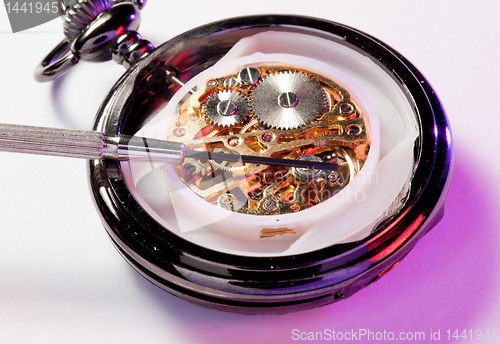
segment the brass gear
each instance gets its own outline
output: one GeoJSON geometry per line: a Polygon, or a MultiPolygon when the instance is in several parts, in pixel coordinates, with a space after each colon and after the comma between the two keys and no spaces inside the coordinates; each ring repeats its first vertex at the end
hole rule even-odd
{"type": "MultiPolygon", "coordinates": [[[[209,160],[210,163],[213,169],[219,169],[224,171],[237,172],[241,172],[246,170],[248,166],[244,164],[240,166],[235,166],[235,164],[237,163],[224,161],[220,163],[213,160],[209,160]]],[[[229,149],[225,148],[216,148],[212,151],[218,153],[224,153],[235,154],[235,152],[229,149]]]]}

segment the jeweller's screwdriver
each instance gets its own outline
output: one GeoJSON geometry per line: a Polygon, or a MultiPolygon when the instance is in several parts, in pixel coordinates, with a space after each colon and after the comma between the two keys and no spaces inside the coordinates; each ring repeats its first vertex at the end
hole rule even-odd
{"type": "Polygon", "coordinates": [[[183,144],[178,142],[124,135],[113,136],[94,131],[29,126],[6,124],[0,124],[0,151],[90,159],[106,159],[122,161],[139,159],[146,160],[152,160],[169,164],[182,164],[185,158],[208,159],[219,161],[223,161],[270,165],[276,165],[321,170],[337,170],[339,166],[335,163],[330,163],[301,160],[279,159],[268,157],[222,153],[216,153],[207,151],[187,150],[183,144]]]}

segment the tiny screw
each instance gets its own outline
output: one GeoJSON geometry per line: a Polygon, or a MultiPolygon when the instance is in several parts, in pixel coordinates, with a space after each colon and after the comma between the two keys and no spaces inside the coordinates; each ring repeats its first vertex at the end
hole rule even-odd
{"type": "Polygon", "coordinates": [[[339,105],[339,110],[341,114],[348,115],[352,113],[354,109],[353,109],[352,105],[351,105],[347,103],[342,103],[340,104],[339,105]]]}
{"type": "Polygon", "coordinates": [[[222,100],[217,106],[217,112],[222,116],[234,116],[236,113],[238,108],[235,102],[230,100],[222,100]]]}
{"type": "Polygon", "coordinates": [[[360,126],[354,124],[347,126],[347,132],[350,136],[351,135],[355,136],[360,134],[362,130],[360,126]]]}
{"type": "Polygon", "coordinates": [[[298,97],[295,94],[291,92],[284,92],[278,96],[278,104],[283,108],[293,108],[297,105],[298,101],[298,97]]]}
{"type": "Polygon", "coordinates": [[[339,182],[339,175],[335,172],[333,172],[329,174],[328,177],[327,176],[329,182],[334,183],[334,184],[339,182]]]}
{"type": "Polygon", "coordinates": [[[236,79],[232,78],[226,78],[224,81],[224,86],[228,87],[232,87],[236,85],[237,81],[236,79]]]}
{"type": "Polygon", "coordinates": [[[260,78],[260,73],[258,69],[254,68],[245,68],[239,72],[238,77],[239,81],[244,85],[253,85],[257,83],[257,82],[260,78]]]}
{"type": "Polygon", "coordinates": [[[279,209],[279,206],[277,202],[273,200],[269,200],[265,202],[264,207],[267,210],[271,212],[275,211],[279,209]]]}

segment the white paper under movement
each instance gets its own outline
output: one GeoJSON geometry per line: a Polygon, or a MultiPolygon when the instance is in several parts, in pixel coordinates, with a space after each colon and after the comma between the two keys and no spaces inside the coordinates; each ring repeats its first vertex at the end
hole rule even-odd
{"type": "Polygon", "coordinates": [[[145,162],[123,163],[125,179],[134,196],[144,209],[160,224],[184,238],[197,244],[215,250],[228,253],[259,256],[292,255],[320,249],[338,243],[358,240],[369,235],[373,228],[392,208],[396,207],[401,192],[406,189],[413,165],[413,146],[418,133],[415,116],[405,95],[394,81],[369,59],[340,44],[328,44],[324,39],[296,33],[268,31],[240,40],[225,56],[212,67],[190,80],[171,100],[165,109],[136,134],[141,136],[165,139],[178,114],[178,108],[190,90],[201,85],[210,79],[236,72],[248,66],[269,62],[274,62],[308,68],[333,79],[348,90],[352,98],[361,108],[370,135],[371,149],[367,160],[361,172],[337,195],[314,207],[292,214],[259,217],[227,211],[210,204],[194,194],[178,177],[171,166],[145,162]],[[261,239],[260,235],[262,228],[277,228],[281,227],[294,228],[297,234],[261,239]]]}

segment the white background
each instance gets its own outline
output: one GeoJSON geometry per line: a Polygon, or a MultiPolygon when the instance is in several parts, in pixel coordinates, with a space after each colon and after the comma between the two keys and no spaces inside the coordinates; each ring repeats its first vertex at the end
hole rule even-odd
{"type": "MultiPolygon", "coordinates": [[[[444,343],[447,330],[500,330],[500,224],[498,139],[499,135],[500,23],[498,17],[500,3],[494,0],[464,1],[398,0],[360,1],[273,1],[176,1],[150,0],[143,12],[142,35],[157,45],[193,27],[232,16],[265,13],[291,13],[318,17],[346,24],[375,36],[399,51],[421,70],[438,93],[447,111],[454,135],[455,161],[454,174],[443,221],[423,239],[401,264],[382,279],[349,299],[322,308],[285,315],[245,316],[201,308],[174,297],[150,284],[130,268],[112,246],[97,216],[89,193],[85,161],[0,153],[0,343],[292,343],[292,331],[354,330],[422,332],[440,331],[444,343]]],[[[58,19],[25,32],[12,35],[4,7],[0,7],[0,122],[85,129],[90,128],[96,111],[109,89],[124,70],[113,62],[102,64],[81,63],[69,76],[57,83],[39,84],[32,77],[34,67],[62,38],[62,21],[58,19]]],[[[451,342],[494,342],[483,340],[452,340],[451,342]]]]}

